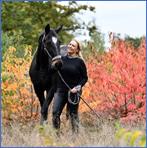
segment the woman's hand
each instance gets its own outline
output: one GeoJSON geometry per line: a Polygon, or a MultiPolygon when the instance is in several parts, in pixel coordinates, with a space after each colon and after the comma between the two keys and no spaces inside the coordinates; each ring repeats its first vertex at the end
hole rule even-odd
{"type": "Polygon", "coordinates": [[[72,93],[76,93],[81,90],[81,85],[78,85],[76,86],[70,90],[72,93]]]}
{"type": "Polygon", "coordinates": [[[77,93],[77,89],[75,87],[71,89],[70,92],[75,93],[77,93]]]}

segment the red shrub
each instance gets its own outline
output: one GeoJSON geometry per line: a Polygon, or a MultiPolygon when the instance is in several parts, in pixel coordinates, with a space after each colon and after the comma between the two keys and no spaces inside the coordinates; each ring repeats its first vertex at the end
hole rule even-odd
{"type": "MultiPolygon", "coordinates": [[[[85,100],[91,104],[97,112],[102,113],[111,118],[125,118],[130,120],[145,119],[145,106],[146,100],[145,102],[146,95],[145,91],[146,87],[146,73],[145,69],[146,63],[146,45],[143,39],[141,46],[136,50],[132,47],[128,46],[124,41],[119,41],[119,44],[111,49],[110,51],[103,56],[101,62],[97,62],[97,59],[90,59],[87,63],[89,77],[89,81],[85,88],[83,95],[88,100],[85,100]]],[[[86,111],[89,109],[82,106],[81,111],[86,111]]]]}

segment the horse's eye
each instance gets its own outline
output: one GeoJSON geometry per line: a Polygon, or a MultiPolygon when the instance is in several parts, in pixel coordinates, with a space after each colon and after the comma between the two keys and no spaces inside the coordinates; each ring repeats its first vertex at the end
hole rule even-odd
{"type": "Polygon", "coordinates": [[[50,43],[51,41],[51,39],[49,39],[45,38],[44,41],[44,43],[50,43]]]}

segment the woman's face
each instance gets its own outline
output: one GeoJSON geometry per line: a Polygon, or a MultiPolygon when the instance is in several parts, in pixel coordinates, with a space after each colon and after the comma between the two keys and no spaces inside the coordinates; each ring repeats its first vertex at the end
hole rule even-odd
{"type": "Polygon", "coordinates": [[[68,44],[68,50],[67,51],[70,55],[75,54],[77,53],[78,49],[78,45],[76,41],[73,40],[69,42],[71,43],[68,44]]]}

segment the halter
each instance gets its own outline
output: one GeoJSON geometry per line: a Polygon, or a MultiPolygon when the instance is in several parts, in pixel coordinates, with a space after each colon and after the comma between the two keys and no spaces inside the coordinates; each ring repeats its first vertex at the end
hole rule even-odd
{"type": "Polygon", "coordinates": [[[49,57],[50,57],[52,61],[54,61],[61,58],[61,55],[58,55],[53,58],[49,52],[48,51],[43,41],[44,41],[45,35],[45,33],[42,39],[42,41],[44,49],[49,57]]]}

